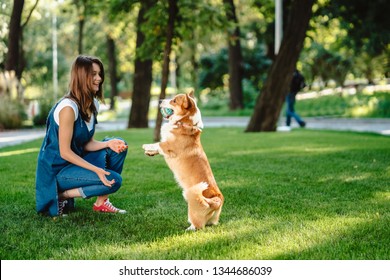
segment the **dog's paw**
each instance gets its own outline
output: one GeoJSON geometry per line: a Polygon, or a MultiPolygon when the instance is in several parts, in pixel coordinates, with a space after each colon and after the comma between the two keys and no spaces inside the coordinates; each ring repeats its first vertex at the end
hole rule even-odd
{"type": "Polygon", "coordinates": [[[185,230],[188,231],[196,231],[196,227],[195,226],[191,224],[191,226],[190,226],[185,230]]]}
{"type": "Polygon", "coordinates": [[[151,144],[143,144],[142,147],[142,149],[147,150],[153,150],[154,147],[153,146],[155,145],[151,144]]]}
{"type": "Polygon", "coordinates": [[[148,156],[154,156],[158,154],[160,153],[157,151],[156,151],[145,150],[144,154],[148,156]]]}
{"type": "Polygon", "coordinates": [[[159,154],[158,147],[158,145],[154,144],[146,144],[142,145],[143,150],[144,148],[145,155],[152,156],[159,154]]]}

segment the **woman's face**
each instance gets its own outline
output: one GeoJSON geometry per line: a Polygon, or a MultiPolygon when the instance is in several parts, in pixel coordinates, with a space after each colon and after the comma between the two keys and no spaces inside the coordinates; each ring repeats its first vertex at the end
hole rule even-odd
{"type": "Polygon", "coordinates": [[[99,90],[99,86],[102,80],[100,74],[100,72],[101,70],[99,65],[95,63],[93,63],[92,82],[92,87],[95,93],[99,90]]]}

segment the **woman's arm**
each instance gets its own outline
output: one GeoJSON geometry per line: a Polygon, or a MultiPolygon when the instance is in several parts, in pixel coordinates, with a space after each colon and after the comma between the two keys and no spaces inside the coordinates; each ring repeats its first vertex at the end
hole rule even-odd
{"type": "Polygon", "coordinates": [[[105,185],[109,187],[116,182],[114,180],[108,181],[105,175],[109,175],[110,173],[86,161],[75,153],[73,151],[71,148],[71,141],[73,134],[73,130],[75,118],[73,109],[70,107],[64,107],[59,114],[59,144],[60,154],[63,159],[71,163],[81,167],[95,172],[103,183],[105,185]]]}
{"type": "Polygon", "coordinates": [[[103,142],[94,140],[93,136],[90,141],[83,148],[87,151],[95,151],[107,148],[109,148],[117,153],[121,153],[127,149],[127,145],[126,144],[123,140],[119,139],[113,139],[106,141],[103,142]]]}

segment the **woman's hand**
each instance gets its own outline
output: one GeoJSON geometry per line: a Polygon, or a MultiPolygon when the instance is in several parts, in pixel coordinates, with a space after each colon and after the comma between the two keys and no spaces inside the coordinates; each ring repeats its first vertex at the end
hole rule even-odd
{"type": "Polygon", "coordinates": [[[116,152],[116,153],[120,153],[126,151],[128,147],[124,141],[119,139],[113,139],[106,142],[107,143],[107,147],[116,152]]]}
{"type": "Polygon", "coordinates": [[[106,176],[110,175],[110,172],[107,171],[101,168],[99,168],[95,171],[99,178],[105,186],[110,187],[115,183],[115,179],[113,179],[109,181],[106,176]]]}

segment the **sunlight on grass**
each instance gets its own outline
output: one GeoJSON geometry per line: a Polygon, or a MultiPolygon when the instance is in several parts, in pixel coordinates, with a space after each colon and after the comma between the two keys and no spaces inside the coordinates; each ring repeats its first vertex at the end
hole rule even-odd
{"type": "Polygon", "coordinates": [[[238,151],[234,151],[227,153],[230,155],[235,156],[250,155],[261,154],[267,151],[263,150],[259,150],[259,149],[257,150],[252,150],[238,151]]]}
{"type": "Polygon", "coordinates": [[[357,175],[353,176],[342,176],[341,181],[348,182],[353,182],[366,180],[370,178],[371,174],[367,173],[362,173],[364,174],[360,174],[356,176],[357,175]]]}
{"type": "MultiPolygon", "coordinates": [[[[335,174],[328,174],[318,179],[318,182],[323,182],[321,183],[330,182],[339,182],[352,183],[363,182],[370,179],[373,175],[369,173],[360,173],[356,175],[353,175],[350,173],[346,174],[342,174],[338,176],[335,176],[335,174]]],[[[352,168],[356,169],[358,167],[354,166],[350,168],[352,168]]]]}
{"type": "Polygon", "coordinates": [[[310,155],[317,154],[323,154],[336,153],[342,151],[346,150],[345,149],[339,146],[340,147],[332,146],[317,146],[308,147],[307,145],[303,145],[299,147],[295,146],[276,147],[273,147],[271,151],[269,150],[264,151],[267,152],[272,152],[278,151],[286,153],[299,153],[301,152],[305,154],[312,154],[310,155]]]}
{"type": "Polygon", "coordinates": [[[0,152],[0,157],[6,157],[16,155],[21,155],[29,153],[37,152],[41,149],[39,148],[31,148],[27,149],[19,150],[4,152],[0,152]]]}
{"type": "Polygon", "coordinates": [[[83,255],[85,251],[94,254],[99,258],[101,251],[104,251],[105,257],[119,259],[199,259],[203,258],[207,259],[207,256],[214,259],[223,259],[227,258],[226,249],[229,249],[229,244],[233,244],[237,241],[241,241],[243,237],[253,232],[253,228],[247,226],[245,227],[236,227],[234,231],[228,230],[224,230],[224,227],[220,227],[208,228],[204,231],[190,232],[185,232],[161,238],[149,242],[145,242],[130,244],[121,243],[107,244],[102,247],[98,245],[85,248],[81,248],[68,253],[69,255],[78,258],[83,255]],[[208,248],[214,251],[202,256],[198,256],[199,252],[208,248]],[[220,249],[221,255],[217,249],[220,249]]]}
{"type": "MultiPolygon", "coordinates": [[[[302,252],[319,248],[328,243],[335,245],[352,231],[367,222],[365,219],[353,217],[326,217],[313,221],[294,219],[293,220],[264,218],[261,223],[257,220],[246,217],[239,220],[234,220],[224,225],[196,232],[186,232],[164,237],[148,242],[134,243],[130,244],[120,240],[105,244],[90,245],[81,248],[59,252],[60,256],[55,257],[63,258],[65,253],[65,258],[90,258],[92,254],[97,260],[102,258],[109,259],[279,259],[291,254],[298,255],[302,252]],[[200,256],[199,251],[204,251],[200,256]]],[[[327,250],[332,251],[332,246],[328,246],[327,250]]]]}
{"type": "Polygon", "coordinates": [[[269,153],[274,153],[275,151],[286,152],[284,153],[290,152],[295,153],[299,152],[303,152],[312,154],[314,153],[319,154],[334,153],[339,152],[344,150],[343,148],[337,147],[304,147],[306,146],[299,147],[293,146],[295,147],[272,147],[272,150],[267,148],[261,149],[254,149],[246,150],[234,151],[228,152],[229,155],[236,156],[253,155],[260,154],[258,155],[269,153]]]}
{"type": "Polygon", "coordinates": [[[303,147],[302,151],[303,150],[305,152],[312,153],[323,154],[330,153],[334,153],[339,152],[345,150],[339,147],[303,147]]]}
{"type": "MultiPolygon", "coordinates": [[[[317,251],[321,250],[328,251],[327,254],[332,256],[333,246],[339,246],[338,244],[351,232],[368,222],[361,218],[341,216],[342,217],[322,217],[319,220],[310,222],[303,222],[298,226],[285,228],[283,231],[276,231],[274,235],[275,241],[273,242],[274,250],[273,254],[270,255],[266,258],[273,259],[288,259],[287,255],[298,256],[309,251],[317,251]]],[[[349,258],[346,256],[338,256],[338,258],[349,258]]],[[[323,252],[318,252],[318,254],[325,253],[323,252]]],[[[305,256],[299,257],[305,259],[305,256]]]]}
{"type": "Polygon", "coordinates": [[[390,201],[390,191],[386,192],[376,192],[373,197],[373,200],[377,202],[377,203],[380,202],[385,202],[389,203],[390,201]]]}

